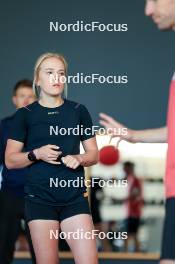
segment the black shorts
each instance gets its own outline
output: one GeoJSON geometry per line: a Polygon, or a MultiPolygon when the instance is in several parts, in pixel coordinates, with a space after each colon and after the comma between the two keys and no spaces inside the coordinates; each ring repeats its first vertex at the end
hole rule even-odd
{"type": "Polygon", "coordinates": [[[168,198],[166,201],[165,212],[165,216],[163,232],[162,243],[161,255],[161,259],[164,259],[175,260],[175,198],[168,198]]]}
{"type": "Polygon", "coordinates": [[[128,230],[126,230],[128,234],[136,234],[138,231],[138,229],[140,225],[140,218],[138,217],[130,217],[126,219],[126,229],[128,230]]]}
{"type": "Polygon", "coordinates": [[[90,214],[88,199],[86,196],[82,201],[79,201],[73,204],[64,206],[54,206],[37,203],[26,199],[25,206],[25,217],[27,222],[38,219],[51,220],[56,220],[60,222],[67,218],[80,214],[90,214]]]}

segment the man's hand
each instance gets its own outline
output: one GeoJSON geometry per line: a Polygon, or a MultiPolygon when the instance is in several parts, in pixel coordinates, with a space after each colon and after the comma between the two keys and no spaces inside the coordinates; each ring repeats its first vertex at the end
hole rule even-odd
{"type": "Polygon", "coordinates": [[[151,129],[137,130],[133,130],[125,127],[120,123],[111,117],[103,113],[101,113],[100,116],[100,124],[104,126],[107,129],[107,135],[109,131],[112,139],[112,137],[119,137],[121,141],[122,139],[133,143],[143,142],[144,143],[166,143],[167,141],[167,127],[155,128],[151,129]],[[123,131],[120,133],[119,135],[119,131],[123,131]],[[109,129],[110,127],[110,131],[109,129]],[[124,134],[123,132],[124,130],[124,134]]]}
{"type": "Polygon", "coordinates": [[[130,130],[120,123],[114,119],[110,116],[107,115],[103,113],[100,113],[100,119],[99,123],[105,127],[107,131],[107,134],[111,135],[113,137],[120,137],[122,139],[126,140],[130,140],[131,134],[131,130],[130,130]]]}

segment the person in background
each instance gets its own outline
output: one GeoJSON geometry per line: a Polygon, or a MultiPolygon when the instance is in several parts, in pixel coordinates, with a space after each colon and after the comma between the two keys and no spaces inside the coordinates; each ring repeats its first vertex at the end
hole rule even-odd
{"type": "Polygon", "coordinates": [[[134,248],[136,252],[140,252],[140,246],[138,238],[138,231],[139,229],[142,212],[143,202],[142,189],[142,185],[140,179],[136,177],[134,170],[134,163],[128,161],[124,163],[123,167],[126,177],[128,184],[128,196],[125,202],[127,210],[126,226],[127,230],[128,239],[126,240],[125,241],[125,251],[128,251],[128,246],[130,241],[133,240],[134,242],[134,248]]]}
{"type": "MultiPolygon", "coordinates": [[[[104,194],[103,189],[99,184],[100,178],[94,182],[92,186],[93,178],[93,176],[91,180],[90,197],[90,205],[92,217],[95,228],[95,230],[97,230],[100,232],[98,233],[103,232],[107,233],[108,229],[108,224],[104,222],[103,221],[101,216],[100,207],[101,203],[104,198],[104,194]]],[[[101,244],[100,246],[102,249],[102,251],[111,251],[112,249],[109,242],[107,238],[100,240],[101,244]]],[[[99,249],[100,252],[100,247],[99,249]]]]}
{"type": "MultiPolygon", "coordinates": [[[[21,231],[21,220],[24,219],[24,186],[27,173],[27,169],[8,169],[5,164],[5,150],[11,124],[13,120],[14,114],[1,120],[0,127],[0,166],[2,166],[2,178],[0,194],[0,264],[8,264],[12,263],[16,243],[21,231]]],[[[27,107],[27,105],[35,101],[35,97],[32,88],[32,81],[25,79],[17,82],[13,90],[13,95],[12,99],[13,103],[17,109],[23,107],[27,107]]],[[[29,245],[31,252],[33,263],[36,263],[33,249],[30,236],[29,230],[27,225],[25,225],[25,232],[29,241],[29,245]]],[[[23,236],[19,239],[24,241],[23,236]]]]}

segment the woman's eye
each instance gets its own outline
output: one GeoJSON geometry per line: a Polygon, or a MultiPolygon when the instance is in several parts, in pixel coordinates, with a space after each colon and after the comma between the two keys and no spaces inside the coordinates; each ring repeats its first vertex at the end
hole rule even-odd
{"type": "Polygon", "coordinates": [[[63,72],[61,72],[60,75],[63,76],[66,74],[63,72]]]}
{"type": "Polygon", "coordinates": [[[49,75],[54,74],[50,71],[46,73],[49,75]]]}

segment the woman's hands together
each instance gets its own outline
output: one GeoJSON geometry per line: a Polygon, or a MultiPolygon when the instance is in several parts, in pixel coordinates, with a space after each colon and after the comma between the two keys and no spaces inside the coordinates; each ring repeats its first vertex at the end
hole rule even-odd
{"type": "MultiPolygon", "coordinates": [[[[59,147],[55,145],[52,145],[48,144],[48,145],[40,147],[40,148],[34,150],[34,154],[36,155],[37,160],[42,160],[48,163],[56,165],[61,164],[61,162],[57,160],[62,153],[63,152],[59,151],[59,147]]],[[[80,155],[68,155],[66,156],[61,158],[62,163],[67,167],[71,168],[72,169],[76,169],[80,164],[81,166],[82,159],[80,155]]]]}
{"type": "Polygon", "coordinates": [[[36,149],[33,151],[36,156],[37,160],[42,160],[48,163],[57,165],[58,164],[62,163],[61,162],[57,160],[62,153],[63,152],[59,151],[59,147],[55,145],[48,144],[48,145],[43,146],[37,149],[36,149]]]}

